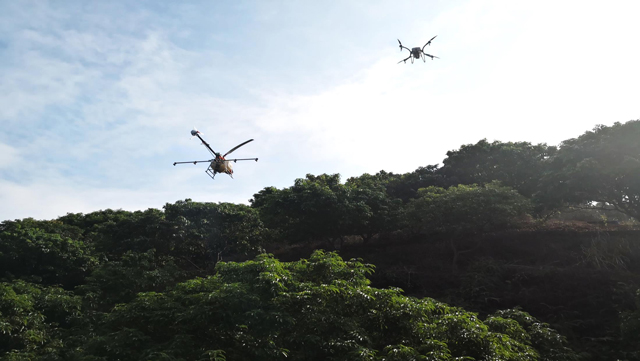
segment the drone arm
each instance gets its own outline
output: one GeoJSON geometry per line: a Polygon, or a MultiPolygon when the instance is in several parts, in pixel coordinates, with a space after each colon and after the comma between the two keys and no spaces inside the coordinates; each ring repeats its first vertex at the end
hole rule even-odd
{"type": "Polygon", "coordinates": [[[434,58],[439,58],[439,57],[428,54],[423,52],[424,55],[430,57],[431,57],[432,61],[434,58]]]}
{"type": "Polygon", "coordinates": [[[410,54],[408,57],[398,62],[398,64],[401,62],[405,62],[406,64],[406,60],[410,59],[412,55],[410,54]]]}
{"type": "Polygon", "coordinates": [[[435,36],[428,41],[422,48],[422,52],[426,46],[431,44],[431,41],[435,39],[437,36],[437,35],[435,36]]]}
{"type": "Polygon", "coordinates": [[[233,162],[249,160],[253,160],[257,162],[258,160],[258,158],[245,158],[241,159],[226,159],[226,161],[233,161],[233,162]]]}
{"type": "Polygon", "coordinates": [[[174,167],[176,164],[194,164],[206,162],[209,163],[213,160],[204,160],[202,161],[193,161],[175,162],[173,163],[174,167]]]}

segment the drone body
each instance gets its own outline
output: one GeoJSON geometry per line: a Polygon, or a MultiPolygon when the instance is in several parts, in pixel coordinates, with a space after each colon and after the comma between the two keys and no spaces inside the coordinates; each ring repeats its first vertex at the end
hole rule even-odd
{"type": "Polygon", "coordinates": [[[420,59],[421,55],[421,51],[422,51],[420,47],[415,47],[411,49],[411,55],[416,59],[420,59]]]}
{"type": "Polygon", "coordinates": [[[398,38],[399,46],[401,51],[404,49],[408,50],[410,53],[408,57],[404,59],[399,61],[398,63],[402,62],[406,63],[406,61],[410,59],[412,64],[414,61],[414,59],[423,59],[423,62],[426,62],[426,57],[430,57],[431,59],[438,58],[437,56],[431,55],[424,52],[424,48],[428,45],[430,45],[432,40],[438,35],[436,35],[427,42],[422,48],[416,47],[410,49],[402,45],[401,41],[398,38]]]}
{"type": "Polygon", "coordinates": [[[205,172],[213,179],[215,179],[215,174],[222,173],[228,174],[233,179],[233,168],[230,162],[234,162],[245,160],[253,160],[258,161],[258,158],[230,159],[226,159],[225,157],[240,147],[254,140],[251,139],[240,144],[233,148],[223,155],[220,153],[213,151],[209,144],[205,141],[204,141],[200,135],[201,133],[194,128],[191,132],[192,137],[198,137],[205,146],[215,158],[210,160],[200,161],[173,162],[173,165],[190,163],[195,164],[204,162],[208,162],[209,166],[205,172]]]}

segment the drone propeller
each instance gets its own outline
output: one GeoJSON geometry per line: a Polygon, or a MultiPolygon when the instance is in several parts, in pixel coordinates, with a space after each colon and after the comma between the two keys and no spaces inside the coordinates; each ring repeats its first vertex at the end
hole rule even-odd
{"type": "Polygon", "coordinates": [[[249,140],[244,142],[238,145],[230,150],[225,154],[222,156],[225,157],[240,147],[254,140],[255,139],[251,139],[249,140]]]}
{"type": "Polygon", "coordinates": [[[434,40],[437,36],[437,35],[435,36],[428,41],[422,48],[423,51],[424,49],[427,45],[430,45],[432,40],[434,40]]]}
{"type": "Polygon", "coordinates": [[[399,45],[401,52],[403,49],[407,49],[410,53],[412,51],[408,48],[403,46],[400,40],[398,38],[399,45]]]}

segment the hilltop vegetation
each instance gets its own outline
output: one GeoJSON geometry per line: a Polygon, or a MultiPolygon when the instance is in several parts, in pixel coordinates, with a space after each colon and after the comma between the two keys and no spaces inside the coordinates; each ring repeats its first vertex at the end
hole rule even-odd
{"type": "Polygon", "coordinates": [[[600,127],[558,145],[480,141],[447,153],[442,166],[428,165],[406,174],[380,173],[350,178],[343,183],[338,174],[309,175],[284,189],[268,187],[255,194],[250,205],[195,202],[189,199],[142,211],[104,210],[86,214],[68,214],[53,220],[22,219],[0,223],[0,360],[544,360],[640,360],[640,229],[640,120],[600,127]]]}

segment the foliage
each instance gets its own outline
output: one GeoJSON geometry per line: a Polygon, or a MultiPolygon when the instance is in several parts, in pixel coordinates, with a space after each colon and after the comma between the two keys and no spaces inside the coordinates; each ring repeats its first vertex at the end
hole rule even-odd
{"type": "Polygon", "coordinates": [[[63,345],[60,341],[65,332],[65,328],[70,328],[80,316],[80,298],[69,292],[56,287],[46,287],[22,281],[14,281],[10,283],[4,282],[0,283],[0,360],[30,360],[47,355],[51,356],[61,352],[63,345]]]}
{"type": "Polygon", "coordinates": [[[273,187],[266,188],[255,195],[251,202],[252,206],[260,211],[260,216],[268,228],[279,231],[283,238],[292,242],[324,241],[332,243],[337,240],[341,241],[343,236],[362,233],[362,228],[372,216],[371,209],[362,198],[366,195],[361,191],[356,198],[353,188],[340,183],[340,174],[329,175],[325,174],[318,176],[309,174],[303,179],[296,179],[293,186],[280,190],[273,187]]]}
{"type": "Polygon", "coordinates": [[[484,186],[472,185],[460,185],[448,188],[430,187],[422,189],[418,192],[419,197],[409,203],[407,211],[408,221],[416,228],[429,233],[442,233],[454,236],[469,236],[506,229],[527,213],[530,209],[530,202],[511,188],[502,186],[498,183],[493,182],[484,186]]]}
{"type": "Polygon", "coordinates": [[[360,235],[366,244],[374,235],[394,231],[403,228],[403,222],[404,208],[401,200],[397,198],[392,198],[387,192],[384,182],[380,181],[375,182],[373,177],[364,182],[361,176],[359,179],[351,178],[346,182],[346,186],[351,188],[351,194],[355,203],[363,204],[370,209],[368,213],[361,214],[354,217],[354,225],[352,233],[360,235]]]}
{"type": "Polygon", "coordinates": [[[103,312],[109,310],[118,303],[125,303],[131,301],[139,292],[156,291],[163,291],[175,285],[178,281],[186,278],[186,272],[180,269],[170,257],[156,255],[153,249],[143,253],[126,252],[121,259],[104,263],[97,267],[87,279],[86,284],[78,287],[77,292],[82,294],[89,308],[103,312]]]}
{"type": "Polygon", "coordinates": [[[448,179],[442,174],[438,165],[429,165],[425,167],[418,167],[415,171],[404,174],[400,176],[389,179],[387,186],[387,192],[392,197],[402,199],[405,203],[418,196],[418,189],[425,188],[432,186],[437,187],[447,187],[451,185],[457,184],[448,179]]]}
{"type": "Polygon", "coordinates": [[[19,278],[35,282],[41,282],[48,285],[62,284],[68,287],[72,287],[80,283],[84,277],[97,263],[91,254],[91,250],[81,239],[79,230],[56,221],[37,221],[30,218],[21,220],[5,221],[0,224],[0,279],[9,280],[19,278]]]}
{"type": "Polygon", "coordinates": [[[155,249],[160,253],[166,254],[170,252],[171,246],[167,236],[169,232],[167,224],[164,220],[164,213],[156,209],[150,209],[143,211],[130,212],[121,210],[112,210],[108,209],[87,214],[74,214],[70,213],[57,219],[63,223],[79,227],[83,230],[85,240],[94,247],[96,253],[104,255],[110,258],[119,257],[128,251],[139,252],[145,252],[151,249],[155,249]]]}
{"type": "Polygon", "coordinates": [[[579,203],[600,202],[612,205],[615,209],[640,221],[640,141],[640,119],[622,124],[618,122],[611,126],[600,125],[577,138],[562,141],[559,151],[550,159],[548,171],[543,179],[541,191],[546,198],[555,199],[559,202],[572,203],[579,203]]]}
{"type": "Polygon", "coordinates": [[[265,254],[245,263],[218,263],[216,276],[191,280],[166,293],[142,293],[131,303],[118,306],[108,317],[105,325],[87,347],[89,355],[109,359],[130,360],[148,359],[155,355],[166,355],[167,359],[199,360],[214,352],[234,360],[329,360],[441,360],[465,359],[538,360],[541,353],[531,341],[538,337],[541,344],[555,342],[556,334],[526,331],[526,327],[493,318],[484,324],[475,314],[428,299],[418,299],[402,296],[397,289],[382,290],[370,287],[367,277],[373,268],[357,260],[345,261],[335,254],[317,251],[308,259],[284,264],[265,254]]]}
{"type": "Polygon", "coordinates": [[[635,310],[628,310],[621,313],[621,349],[625,352],[625,356],[630,360],[635,360],[640,359],[640,335],[640,289],[636,291],[635,310]]]}
{"type": "Polygon", "coordinates": [[[489,317],[485,322],[492,329],[503,334],[505,334],[521,342],[532,345],[537,351],[541,360],[552,361],[571,361],[578,360],[577,355],[570,349],[566,345],[566,339],[556,331],[550,328],[548,324],[539,321],[527,313],[518,309],[500,310],[489,317]]]}
{"type": "Polygon", "coordinates": [[[180,257],[189,259],[191,263],[203,268],[214,265],[224,257],[233,253],[241,253],[248,254],[262,252],[264,227],[257,211],[247,206],[228,203],[200,203],[187,200],[165,205],[165,217],[171,229],[170,242],[174,249],[171,254],[180,257]]]}
{"type": "Polygon", "coordinates": [[[530,210],[530,201],[519,194],[511,188],[502,186],[496,182],[492,182],[484,186],[470,185],[460,185],[448,188],[430,187],[419,190],[418,194],[419,198],[411,200],[407,207],[407,220],[412,228],[422,233],[433,234],[440,234],[446,237],[453,253],[452,260],[452,271],[456,273],[459,254],[471,251],[471,249],[459,250],[457,244],[462,239],[473,239],[482,234],[506,229],[512,226],[530,210]]]}
{"type": "Polygon", "coordinates": [[[388,172],[382,170],[375,174],[371,174],[365,173],[357,177],[352,177],[348,178],[345,184],[357,188],[373,188],[382,187],[386,188],[392,182],[400,178],[402,176],[400,175],[388,172]]]}
{"type": "Polygon", "coordinates": [[[440,173],[455,183],[484,185],[496,180],[504,185],[513,188],[526,197],[530,197],[536,192],[538,181],[544,170],[545,160],[555,153],[556,149],[545,144],[534,145],[528,142],[505,142],[495,141],[490,143],[485,138],[474,144],[462,145],[458,150],[447,152],[447,157],[444,161],[440,173]]]}

